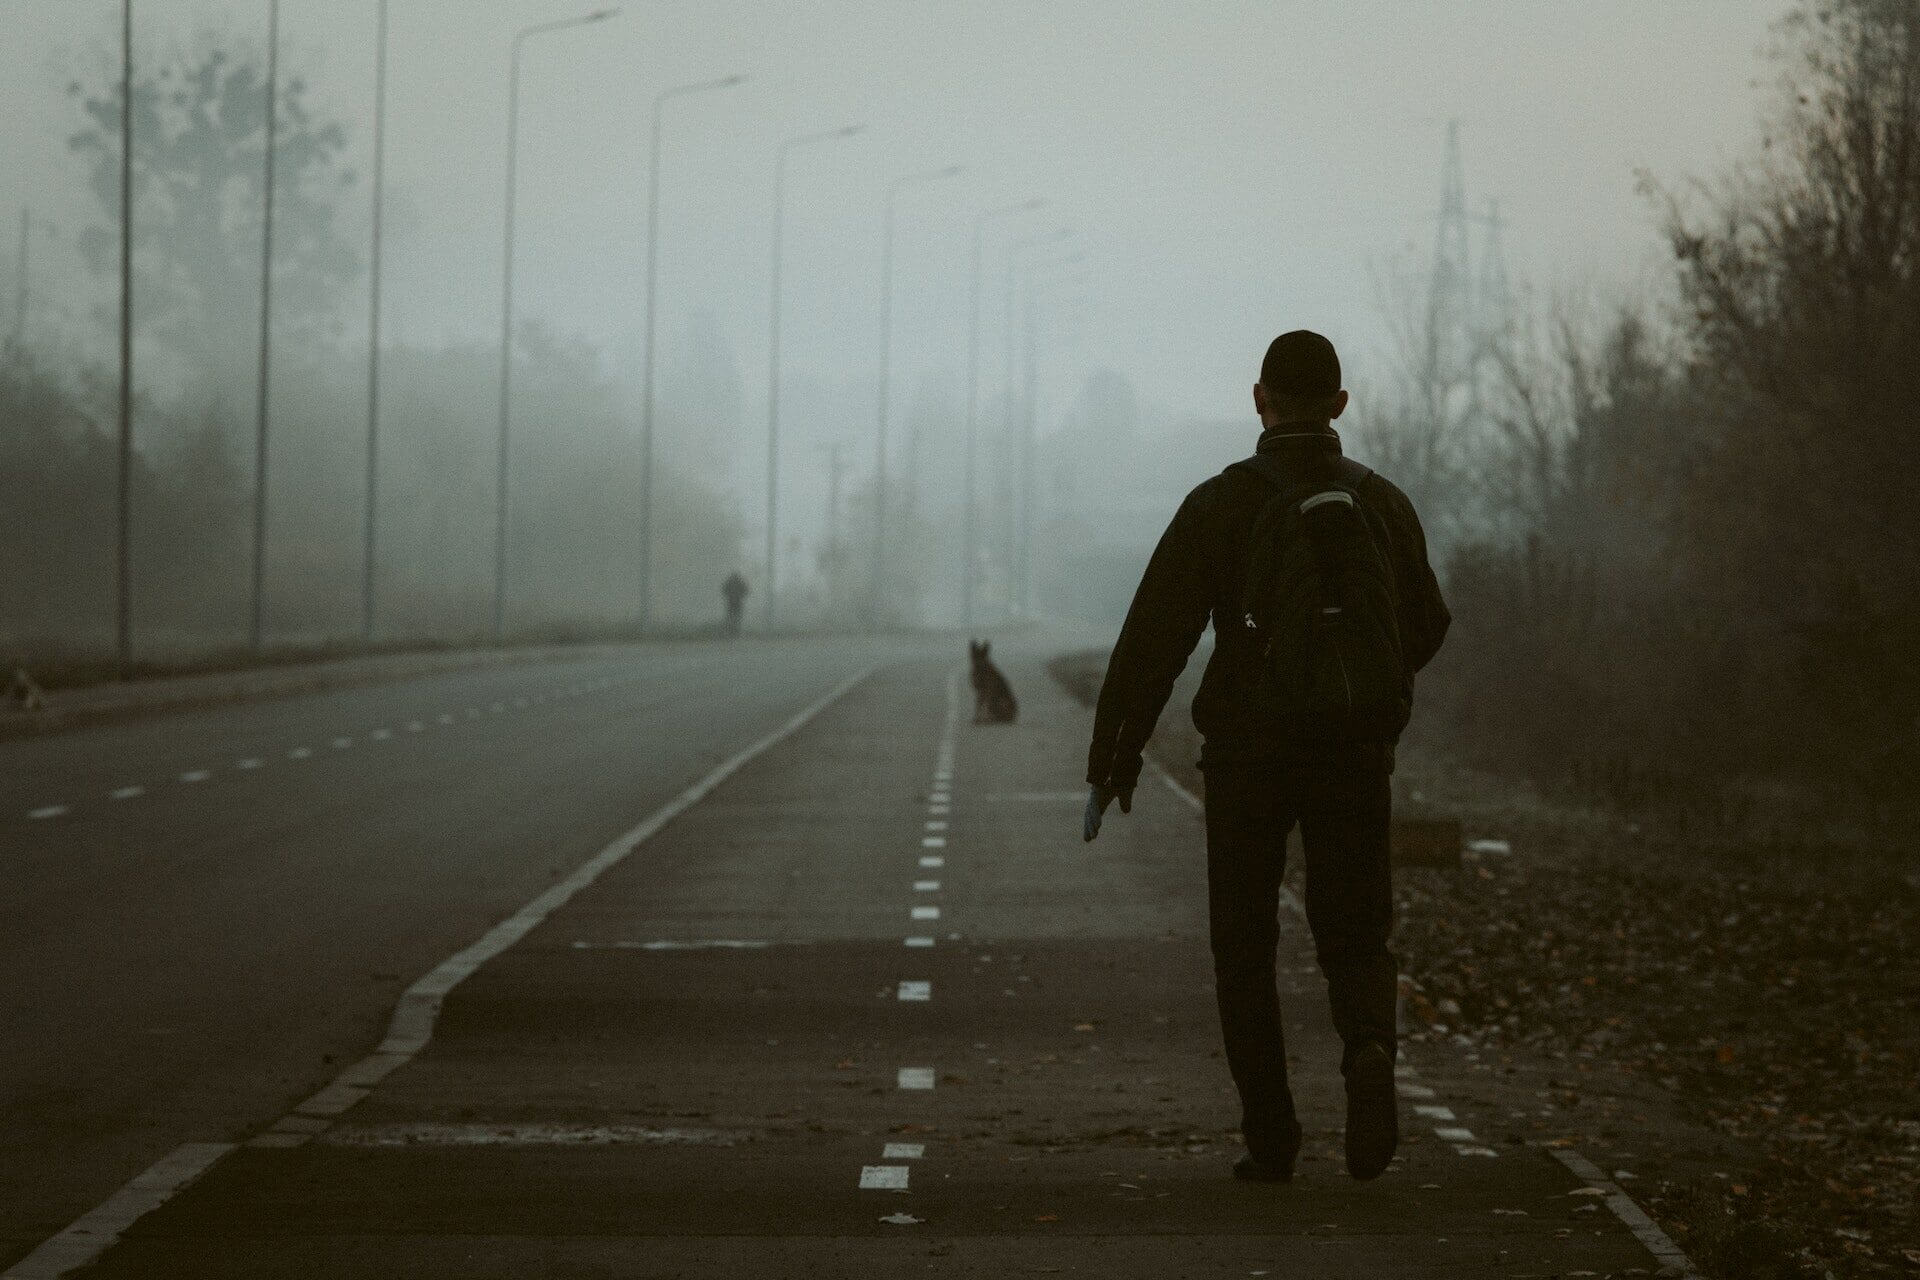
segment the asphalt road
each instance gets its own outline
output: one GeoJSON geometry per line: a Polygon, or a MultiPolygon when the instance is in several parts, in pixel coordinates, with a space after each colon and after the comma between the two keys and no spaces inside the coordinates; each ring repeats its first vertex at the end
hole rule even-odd
{"type": "Polygon", "coordinates": [[[239,1139],[270,1122],[378,1040],[399,991],[736,750],[871,661],[901,655],[901,643],[800,640],[646,646],[595,660],[498,667],[329,693],[193,711],[0,744],[0,1122],[0,1268],[12,1263],[183,1141],[239,1139]]]}

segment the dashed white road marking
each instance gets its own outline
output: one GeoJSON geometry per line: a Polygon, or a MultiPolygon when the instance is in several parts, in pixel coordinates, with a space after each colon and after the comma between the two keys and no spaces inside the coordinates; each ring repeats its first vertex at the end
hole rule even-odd
{"type": "Polygon", "coordinates": [[[929,814],[936,815],[945,815],[950,813],[950,805],[942,803],[940,804],[930,804],[928,810],[929,814]]]}
{"type": "Polygon", "coordinates": [[[184,784],[196,784],[207,780],[212,776],[209,770],[192,770],[181,773],[178,780],[184,784]]]}
{"type": "Polygon", "coordinates": [[[441,713],[437,718],[437,722],[443,725],[450,725],[454,723],[456,718],[450,713],[441,713]]]}
{"type": "Polygon", "coordinates": [[[490,713],[502,713],[505,709],[505,704],[501,702],[495,702],[490,705],[488,709],[490,713]]]}
{"type": "Polygon", "coordinates": [[[1444,1141],[1470,1143],[1478,1141],[1471,1130],[1463,1127],[1454,1127],[1443,1126],[1435,1128],[1434,1133],[1444,1141]]]}
{"type": "Polygon", "coordinates": [[[909,1190],[909,1167],[902,1165],[862,1166],[858,1184],[860,1189],[893,1191],[904,1192],[909,1190]]]}
{"type": "Polygon", "coordinates": [[[935,920],[940,918],[940,909],[936,906],[913,906],[910,912],[910,918],[914,920],[935,920]]]}
{"type": "Polygon", "coordinates": [[[949,804],[951,801],[951,792],[944,790],[937,790],[930,793],[928,799],[930,804],[949,804]]]}
{"type": "Polygon", "coordinates": [[[264,760],[257,757],[247,757],[236,762],[236,768],[249,771],[256,770],[264,767],[264,760]]]}
{"type": "Polygon", "coordinates": [[[371,740],[386,740],[391,738],[392,734],[390,729],[383,727],[372,729],[368,735],[371,740]]]}
{"type": "MultiPolygon", "coordinates": [[[[758,756],[787,739],[871,674],[869,667],[841,682],[768,734],[728,758],[642,822],[616,838],[579,867],[411,985],[401,997],[388,1026],[386,1038],[372,1053],[347,1067],[327,1086],[253,1141],[264,1145],[293,1146],[305,1141],[337,1102],[350,1106],[393,1071],[410,1061],[430,1041],[444,997],[485,963],[524,937],[585,888],[758,756]]],[[[191,1143],[181,1146],[0,1275],[0,1280],[50,1280],[87,1264],[115,1245],[126,1229],[165,1202],[236,1147],[229,1143],[191,1143]]]]}
{"type": "Polygon", "coordinates": [[[946,838],[941,836],[926,836],[921,838],[921,846],[924,848],[944,848],[946,845],[946,838]]]}
{"type": "Polygon", "coordinates": [[[771,945],[768,940],[703,939],[695,940],[601,941],[577,940],[572,944],[574,949],[584,950],[591,949],[642,950],[649,951],[692,951],[712,949],[766,949],[771,945]]]}
{"type": "Polygon", "coordinates": [[[418,733],[423,731],[425,727],[424,723],[418,720],[412,720],[407,723],[406,728],[408,732],[418,733]]]}
{"type": "Polygon", "coordinates": [[[897,1087],[904,1090],[932,1090],[935,1086],[935,1069],[931,1067],[901,1067],[897,1074],[897,1087]]]}
{"type": "Polygon", "coordinates": [[[947,830],[949,826],[949,821],[942,819],[929,819],[924,824],[924,830],[931,832],[943,832],[947,830]]]}
{"type": "Polygon", "coordinates": [[[145,794],[146,788],[140,785],[131,785],[118,788],[110,793],[110,800],[125,800],[135,798],[145,794]]]}
{"type": "Polygon", "coordinates": [[[917,1002],[930,1001],[932,985],[930,981],[918,980],[903,980],[898,983],[897,998],[902,1001],[917,1002]]]}
{"type": "Polygon", "coordinates": [[[1430,1119],[1441,1121],[1452,1121],[1457,1118],[1450,1108],[1440,1105],[1423,1105],[1414,1105],[1412,1110],[1417,1114],[1430,1119]]]}
{"type": "Polygon", "coordinates": [[[923,1158],[926,1146],[921,1143],[886,1143],[883,1147],[882,1158],[888,1160],[909,1160],[923,1158]]]}
{"type": "Polygon", "coordinates": [[[1435,1091],[1430,1087],[1401,1080],[1397,1082],[1397,1089],[1401,1097],[1412,1099],[1430,1099],[1436,1096],[1435,1091]]]}
{"type": "Polygon", "coordinates": [[[945,857],[938,855],[925,855],[918,858],[918,865],[923,868],[942,868],[945,864],[945,857]]]}
{"type": "Polygon", "coordinates": [[[49,805],[29,811],[27,816],[34,820],[43,820],[55,818],[62,816],[69,812],[69,807],[65,805],[49,805]]]}
{"type": "Polygon", "coordinates": [[[289,750],[288,757],[292,759],[306,759],[311,757],[312,753],[311,749],[305,746],[301,746],[289,750]]]}
{"type": "Polygon", "coordinates": [[[904,938],[904,946],[911,948],[928,948],[935,945],[935,940],[932,936],[916,935],[904,938]]]}
{"type": "Polygon", "coordinates": [[[938,892],[941,886],[941,881],[928,879],[926,880],[916,880],[913,887],[916,892],[938,892]]]}
{"type": "Polygon", "coordinates": [[[342,750],[350,748],[354,745],[352,738],[346,737],[337,737],[332,740],[331,745],[335,750],[342,750]]]}

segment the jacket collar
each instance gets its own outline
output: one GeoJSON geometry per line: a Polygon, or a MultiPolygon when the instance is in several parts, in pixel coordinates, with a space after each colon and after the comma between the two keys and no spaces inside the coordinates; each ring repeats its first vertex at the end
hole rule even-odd
{"type": "Polygon", "coordinates": [[[1317,426],[1301,424],[1281,424],[1263,431],[1256,445],[1256,455],[1296,456],[1328,452],[1335,455],[1342,455],[1340,437],[1331,426],[1317,426]]]}

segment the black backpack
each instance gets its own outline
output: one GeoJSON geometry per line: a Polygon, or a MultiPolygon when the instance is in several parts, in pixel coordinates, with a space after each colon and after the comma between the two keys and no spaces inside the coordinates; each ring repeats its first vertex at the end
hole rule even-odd
{"type": "Polygon", "coordinates": [[[1264,506],[1252,527],[1240,614],[1254,644],[1249,693],[1258,714],[1296,742],[1395,742],[1411,716],[1411,681],[1403,659],[1398,627],[1395,584],[1384,530],[1360,502],[1359,489],[1373,472],[1347,458],[1290,474],[1265,457],[1241,464],[1280,488],[1264,506]]]}

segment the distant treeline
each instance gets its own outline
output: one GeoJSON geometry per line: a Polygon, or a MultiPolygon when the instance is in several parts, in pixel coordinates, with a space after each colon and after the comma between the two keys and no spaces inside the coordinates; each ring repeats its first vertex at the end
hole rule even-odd
{"type": "MultiPolygon", "coordinates": [[[[1500,393],[1486,432],[1412,478],[1430,507],[1470,509],[1446,562],[1457,632],[1423,688],[1432,740],[1471,762],[1559,783],[1574,781],[1608,802],[1689,809],[1742,828],[1778,822],[1796,803],[1863,833],[1920,816],[1920,282],[1920,9],[1904,0],[1840,0],[1808,7],[1788,20],[1788,94],[1762,154],[1737,176],[1676,198],[1649,186],[1674,253],[1676,305],[1647,315],[1627,308],[1596,329],[1561,317],[1543,334],[1516,334],[1500,359],[1500,393]]],[[[1424,424],[1406,408],[1371,424],[1380,444],[1407,457],[1424,424]]]]}

